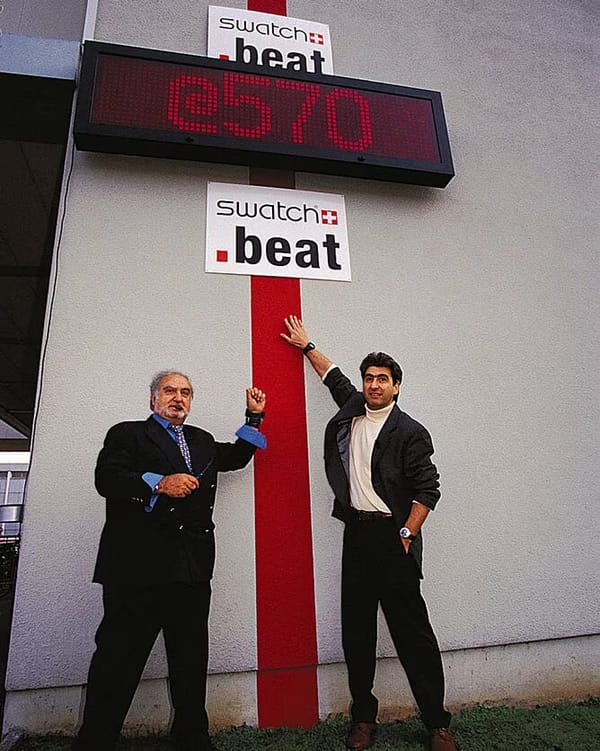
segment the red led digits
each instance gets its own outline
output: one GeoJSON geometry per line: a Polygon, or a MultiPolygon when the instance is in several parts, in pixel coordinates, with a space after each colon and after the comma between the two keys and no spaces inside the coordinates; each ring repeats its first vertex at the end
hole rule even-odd
{"type": "Polygon", "coordinates": [[[178,129],[186,131],[214,134],[217,132],[217,125],[199,120],[197,116],[206,117],[214,116],[217,110],[218,102],[218,92],[213,83],[204,77],[191,75],[182,75],[169,83],[169,95],[167,108],[168,118],[178,129]],[[189,119],[190,115],[194,116],[194,120],[189,119]]]}
{"type": "Polygon", "coordinates": [[[307,96],[303,100],[299,111],[296,118],[291,125],[292,143],[299,144],[304,143],[304,127],[311,116],[316,102],[320,96],[321,88],[318,84],[312,84],[304,82],[282,79],[277,79],[276,84],[277,88],[306,92],[307,96]]]}
{"type": "Polygon", "coordinates": [[[270,105],[257,94],[247,94],[247,86],[270,87],[271,80],[262,76],[231,72],[225,72],[223,76],[223,102],[225,106],[234,108],[235,113],[241,120],[247,120],[248,124],[244,125],[238,120],[225,120],[223,124],[235,137],[260,139],[272,130],[272,111],[270,105]],[[253,126],[249,123],[258,120],[253,126]]]}
{"type": "Polygon", "coordinates": [[[373,136],[369,105],[365,97],[352,90],[336,88],[327,95],[326,100],[327,122],[328,135],[331,141],[340,149],[356,151],[365,151],[373,142],[373,136]],[[345,123],[349,121],[345,118],[339,118],[338,103],[345,100],[354,102],[358,105],[361,133],[358,138],[351,140],[340,133],[339,120],[343,119],[345,123]]]}
{"type": "MultiPolygon", "coordinates": [[[[300,94],[302,96],[276,95],[263,91],[271,88],[271,79],[264,76],[234,72],[224,72],[221,77],[223,113],[222,126],[238,138],[261,139],[271,133],[275,114],[284,141],[299,144],[306,143],[305,131],[314,115],[319,120],[325,119],[328,143],[323,144],[325,133],[323,127],[317,134],[317,141],[321,144],[351,151],[366,151],[373,143],[373,132],[368,100],[353,90],[318,86],[310,83],[283,79],[273,79],[276,89],[300,94]]],[[[168,118],[178,130],[217,135],[219,128],[213,119],[219,108],[219,90],[217,83],[203,76],[184,74],[169,82],[168,118]]]]}

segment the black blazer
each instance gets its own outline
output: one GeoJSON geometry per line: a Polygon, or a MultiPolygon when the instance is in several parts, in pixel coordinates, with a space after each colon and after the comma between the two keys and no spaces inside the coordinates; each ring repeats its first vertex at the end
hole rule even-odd
{"type": "Polygon", "coordinates": [[[141,477],[146,471],[160,474],[189,473],[178,446],[157,421],[150,416],[146,421],[120,423],[109,429],[94,472],[97,492],[106,499],[106,519],[101,538],[93,580],[105,584],[124,584],[140,586],[157,582],[182,581],[189,583],[209,580],[213,573],[215,554],[212,514],[215,500],[218,472],[239,469],[249,462],[256,447],[240,438],[234,443],[218,443],[210,433],[198,428],[184,425],[184,432],[190,451],[194,473],[198,474],[208,466],[198,489],[188,497],[180,499],[160,496],[152,512],[144,511],[153,491],[141,477]]]}
{"type": "MultiPolygon", "coordinates": [[[[380,432],[374,445],[371,463],[371,478],[375,490],[390,509],[398,529],[405,525],[414,499],[433,510],[440,497],[438,472],[431,459],[434,450],[431,438],[426,428],[395,405],[380,432]]],[[[337,366],[329,372],[324,382],[340,409],[328,424],[325,433],[324,455],[327,478],[335,496],[332,515],[346,523],[353,518],[350,501],[349,474],[350,435],[353,418],[365,414],[365,401],[363,396],[337,366]]],[[[421,568],[422,561],[422,536],[420,532],[410,547],[410,551],[421,568]]]]}

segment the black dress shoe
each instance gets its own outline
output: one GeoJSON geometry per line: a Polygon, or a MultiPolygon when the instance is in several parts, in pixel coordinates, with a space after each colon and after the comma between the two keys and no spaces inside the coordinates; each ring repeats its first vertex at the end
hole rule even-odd
{"type": "Polygon", "coordinates": [[[377,727],[376,723],[372,722],[365,722],[359,721],[352,723],[346,742],[347,748],[353,751],[361,751],[368,748],[373,741],[377,727]]]}

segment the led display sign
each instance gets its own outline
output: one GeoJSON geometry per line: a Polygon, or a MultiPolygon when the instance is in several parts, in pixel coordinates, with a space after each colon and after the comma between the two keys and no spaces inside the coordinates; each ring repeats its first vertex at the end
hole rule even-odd
{"type": "Polygon", "coordinates": [[[75,144],[83,150],[144,155],[296,170],[445,187],[454,174],[440,93],[336,76],[310,74],[248,65],[209,58],[93,42],[85,42],[74,130],[75,144]]]}

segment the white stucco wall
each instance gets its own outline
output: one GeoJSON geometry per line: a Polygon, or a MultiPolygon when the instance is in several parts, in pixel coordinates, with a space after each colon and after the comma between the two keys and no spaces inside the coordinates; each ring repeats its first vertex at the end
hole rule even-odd
{"type": "MultiPolygon", "coordinates": [[[[352,251],[353,283],[347,287],[303,282],[304,317],[323,350],[356,374],[360,355],[375,347],[395,353],[406,371],[400,404],[432,431],[444,495],[425,532],[425,589],[443,649],[599,632],[600,623],[593,595],[600,582],[595,529],[598,521],[597,456],[599,443],[598,356],[598,176],[591,156],[599,151],[594,125],[598,115],[595,55],[600,10],[595,3],[519,2],[388,3],[382,2],[328,2],[318,20],[331,24],[337,74],[439,89],[443,94],[457,176],[444,192],[301,175],[297,187],[345,193],[352,251]]],[[[336,547],[325,544],[338,525],[315,507],[316,570],[329,572],[327,586],[318,589],[320,658],[330,660],[340,653],[331,636],[337,626],[336,547]]],[[[320,436],[331,409],[326,392],[308,378],[310,435],[320,436]]],[[[328,492],[319,464],[321,444],[316,440],[311,456],[315,503],[328,492]]],[[[315,6],[305,1],[288,6],[288,13],[302,17],[315,6]]],[[[382,652],[393,654],[390,639],[382,652]]]]}
{"type": "MultiPolygon", "coordinates": [[[[484,700],[486,678],[466,680],[481,669],[481,647],[569,639],[559,663],[580,664],[594,691],[594,653],[584,635],[598,634],[598,423],[598,176],[591,157],[598,151],[594,58],[600,12],[596,3],[535,0],[528,2],[369,2],[288,0],[288,14],[330,24],[337,74],[441,90],[443,95],[457,175],[445,191],[298,173],[296,187],[345,194],[349,228],[353,283],[302,282],[303,315],[313,339],[344,369],[357,376],[360,357],[374,348],[395,354],[406,371],[400,405],[431,429],[444,497],[426,525],[424,590],[443,650],[460,651],[460,682],[449,681],[449,702],[484,700]]],[[[241,421],[244,388],[250,383],[249,283],[246,278],[203,273],[205,192],[207,180],[247,182],[245,168],[77,153],[68,190],[64,231],[58,252],[56,295],[53,299],[27,501],[7,686],[7,723],[12,723],[37,689],[60,691],[72,718],[79,712],[79,692],[66,688],[84,683],[100,611],[100,593],[90,580],[104,508],[92,487],[93,465],[106,429],[115,422],[147,415],[147,382],[154,371],[170,365],[191,373],[197,391],[191,419],[227,441],[241,421]]],[[[256,668],[252,467],[221,480],[217,509],[218,557],[211,622],[211,669],[219,674],[256,668]]],[[[330,497],[322,467],[322,433],[333,408],[323,387],[306,372],[319,659],[332,667],[320,672],[322,716],[337,707],[343,686],[338,611],[340,524],[330,518],[330,497]]],[[[96,32],[98,40],[200,53],[206,51],[206,2],[179,2],[169,5],[99,0],[96,32]]],[[[515,676],[514,661],[521,665],[514,694],[543,674],[534,659],[528,672],[526,648],[515,647],[514,659],[493,663],[515,676]]],[[[146,670],[148,678],[161,678],[166,670],[159,647],[146,670]]],[[[382,627],[381,655],[392,655],[391,643],[382,627]]],[[[555,647],[539,648],[540,659],[554,659],[555,647]]]]}
{"type": "Polygon", "coordinates": [[[85,14],[86,0],[45,0],[41,2],[34,0],[13,0],[2,5],[1,26],[3,34],[17,35],[21,37],[68,40],[80,40],[85,14]]]}

